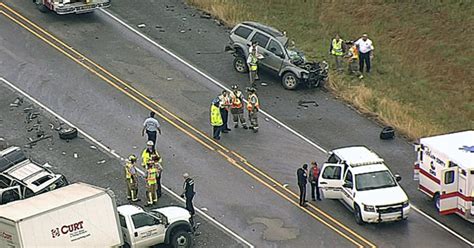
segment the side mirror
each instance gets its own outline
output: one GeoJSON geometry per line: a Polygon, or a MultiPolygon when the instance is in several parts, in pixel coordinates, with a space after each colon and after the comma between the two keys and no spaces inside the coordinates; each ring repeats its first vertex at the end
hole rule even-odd
{"type": "Polygon", "coordinates": [[[395,179],[397,182],[401,181],[402,177],[398,174],[395,174],[395,179]]]}
{"type": "Polygon", "coordinates": [[[352,189],[353,187],[353,183],[351,182],[347,182],[343,184],[344,189],[345,188],[349,188],[352,189]]]}

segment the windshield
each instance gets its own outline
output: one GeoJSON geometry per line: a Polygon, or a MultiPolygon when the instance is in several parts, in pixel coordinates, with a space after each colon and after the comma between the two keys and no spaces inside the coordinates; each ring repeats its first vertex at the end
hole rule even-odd
{"type": "Polygon", "coordinates": [[[359,192],[360,191],[376,189],[398,186],[397,185],[394,179],[387,169],[386,171],[381,171],[365,173],[356,175],[355,179],[356,183],[356,188],[359,192]]]}

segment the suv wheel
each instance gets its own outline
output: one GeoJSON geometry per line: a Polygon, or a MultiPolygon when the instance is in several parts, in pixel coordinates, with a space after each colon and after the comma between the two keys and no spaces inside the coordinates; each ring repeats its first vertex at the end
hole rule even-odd
{"type": "Polygon", "coordinates": [[[282,84],[285,89],[292,90],[296,89],[299,83],[299,79],[295,74],[291,72],[288,72],[284,74],[282,78],[282,84]]]}
{"type": "Polygon", "coordinates": [[[240,73],[244,73],[248,72],[248,69],[245,58],[243,56],[239,55],[234,58],[233,65],[235,70],[240,73]]]}
{"type": "Polygon", "coordinates": [[[361,213],[361,211],[358,205],[355,205],[354,208],[354,215],[356,223],[360,225],[363,225],[364,223],[361,213]]]}
{"type": "Polygon", "coordinates": [[[184,230],[180,230],[178,231],[172,235],[171,245],[175,248],[187,248],[191,247],[192,240],[191,237],[190,233],[184,230]]]}

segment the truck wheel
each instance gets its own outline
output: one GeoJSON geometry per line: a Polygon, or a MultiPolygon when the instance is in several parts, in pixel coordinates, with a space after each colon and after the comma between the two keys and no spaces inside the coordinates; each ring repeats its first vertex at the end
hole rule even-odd
{"type": "Polygon", "coordinates": [[[173,248],[190,248],[192,244],[192,241],[190,233],[184,230],[180,230],[175,233],[172,236],[171,244],[173,248]]]}
{"type": "Polygon", "coordinates": [[[234,58],[233,65],[235,70],[240,73],[244,73],[248,72],[248,69],[246,61],[244,57],[245,56],[239,55],[234,58]]]}
{"type": "Polygon", "coordinates": [[[292,90],[296,89],[299,83],[299,79],[295,74],[291,72],[288,72],[284,74],[282,78],[282,84],[285,89],[292,90]]]}
{"type": "Polygon", "coordinates": [[[356,223],[360,225],[363,225],[364,223],[361,213],[361,211],[358,205],[355,205],[354,208],[354,215],[356,223]]]}
{"type": "Polygon", "coordinates": [[[440,197],[439,193],[435,193],[434,198],[433,196],[434,205],[437,211],[439,212],[440,210],[440,197]]]}

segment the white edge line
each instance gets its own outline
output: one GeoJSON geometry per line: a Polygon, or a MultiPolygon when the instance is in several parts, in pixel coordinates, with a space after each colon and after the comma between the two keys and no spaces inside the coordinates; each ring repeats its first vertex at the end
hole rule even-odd
{"type": "Polygon", "coordinates": [[[412,204],[411,203],[411,208],[423,216],[436,224],[446,231],[450,233],[459,239],[463,241],[472,247],[474,247],[474,243],[472,242],[471,242],[459,234],[440,222],[418,208],[412,204]]]}
{"type": "MultiPolygon", "coordinates": [[[[187,66],[205,78],[209,80],[223,89],[230,91],[226,86],[210,76],[205,73],[182,58],[172,52],[166,48],[156,42],[147,36],[143,34],[108,11],[103,9],[99,9],[104,13],[111,18],[119,23],[124,26],[131,31],[144,39],[160,49],[170,56],[187,66]]],[[[263,110],[260,112],[287,130],[308,143],[322,152],[327,154],[328,151],[308,138],[307,138],[298,132],[277,119],[276,118],[263,110]]],[[[471,242],[462,236],[438,221],[433,218],[429,215],[421,210],[415,207],[413,207],[416,211],[442,228],[463,241],[470,245],[474,247],[474,243],[471,242]]]]}
{"type": "MultiPolygon", "coordinates": [[[[71,127],[73,127],[77,129],[79,133],[88,139],[107,152],[111,154],[115,157],[121,159],[123,162],[124,158],[111,149],[94,138],[64,118],[47,107],[37,100],[2,77],[0,77],[0,80],[13,89],[26,97],[31,101],[54,116],[55,117],[71,127]]],[[[232,236],[238,241],[246,245],[251,248],[256,247],[224,225],[213,218],[197,207],[196,208],[197,212],[209,221],[213,223],[220,228],[232,236]]],[[[182,202],[186,202],[180,196],[166,187],[162,186],[164,190],[182,202]]],[[[138,167],[137,169],[142,176],[146,174],[140,169],[138,167]]]]}

